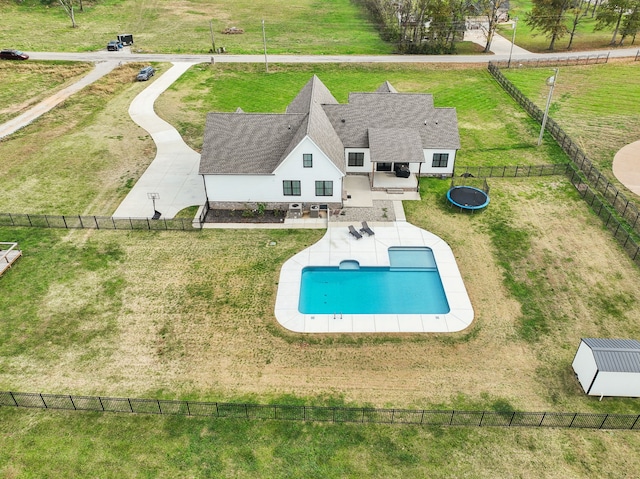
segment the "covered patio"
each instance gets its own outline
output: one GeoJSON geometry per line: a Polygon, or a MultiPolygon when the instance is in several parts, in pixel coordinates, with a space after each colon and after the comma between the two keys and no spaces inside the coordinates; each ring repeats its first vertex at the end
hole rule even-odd
{"type": "Polygon", "coordinates": [[[414,129],[398,128],[383,129],[379,128],[370,128],[368,131],[372,169],[370,176],[370,185],[372,190],[392,192],[396,190],[407,191],[417,191],[418,185],[418,178],[422,165],[425,161],[422,140],[418,131],[414,129]]]}

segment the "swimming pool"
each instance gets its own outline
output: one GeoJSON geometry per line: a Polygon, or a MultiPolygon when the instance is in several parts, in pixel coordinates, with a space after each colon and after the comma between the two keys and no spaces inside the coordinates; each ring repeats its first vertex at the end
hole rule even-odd
{"type": "Polygon", "coordinates": [[[445,241],[432,233],[405,222],[395,222],[383,224],[372,224],[375,234],[355,241],[344,224],[330,224],[325,235],[316,243],[290,257],[282,266],[278,281],[274,311],[277,322],[287,330],[302,333],[448,333],[464,330],[473,322],[474,312],[452,250],[445,241]],[[362,299],[354,310],[328,300],[329,307],[322,313],[305,313],[307,307],[303,295],[303,276],[314,270],[322,272],[324,268],[337,273],[355,273],[355,292],[347,293],[344,286],[326,294],[332,298],[351,298],[363,296],[363,291],[374,292],[373,299],[362,299]],[[373,314],[367,307],[381,296],[391,301],[407,302],[409,298],[424,297],[428,288],[423,285],[423,278],[411,275],[404,279],[397,280],[399,273],[425,273],[429,270],[439,275],[440,283],[430,290],[443,289],[445,302],[435,307],[449,312],[439,313],[406,313],[402,312],[386,313],[377,308],[373,314]],[[391,279],[379,277],[376,286],[363,287],[362,273],[373,269],[389,271],[391,279]],[[410,293],[406,284],[423,286],[410,293]]]}
{"type": "Polygon", "coordinates": [[[353,260],[344,260],[336,267],[307,266],[302,271],[300,296],[298,311],[305,314],[447,314],[450,310],[432,250],[427,247],[392,247],[388,249],[390,267],[360,267],[358,262],[353,260]]]}

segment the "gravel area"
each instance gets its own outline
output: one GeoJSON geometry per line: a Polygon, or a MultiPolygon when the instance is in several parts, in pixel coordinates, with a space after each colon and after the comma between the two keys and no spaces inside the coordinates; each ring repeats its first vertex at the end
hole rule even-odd
{"type": "Polygon", "coordinates": [[[392,201],[384,200],[377,201],[373,201],[373,207],[355,207],[342,209],[340,214],[336,215],[332,213],[330,218],[330,222],[343,222],[358,223],[362,221],[375,222],[391,222],[396,220],[392,201]]]}

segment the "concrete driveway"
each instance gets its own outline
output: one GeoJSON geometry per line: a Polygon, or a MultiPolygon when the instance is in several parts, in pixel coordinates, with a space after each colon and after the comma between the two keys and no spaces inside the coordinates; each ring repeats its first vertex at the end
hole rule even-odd
{"type": "Polygon", "coordinates": [[[135,98],[128,109],[131,119],[151,135],[156,145],[157,151],[155,158],[112,216],[119,218],[137,218],[152,217],[154,213],[153,202],[149,195],[156,194],[155,209],[161,213],[163,218],[172,218],[181,210],[192,205],[201,205],[205,203],[205,194],[203,180],[198,174],[200,155],[187,146],[175,128],[156,115],[154,109],[154,102],[166,89],[194,64],[190,62],[175,63],[166,73],[159,77],[135,98]]]}

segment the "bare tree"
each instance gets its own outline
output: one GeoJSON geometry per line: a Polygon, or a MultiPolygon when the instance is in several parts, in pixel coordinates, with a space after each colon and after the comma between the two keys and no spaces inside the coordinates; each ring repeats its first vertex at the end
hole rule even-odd
{"type": "Polygon", "coordinates": [[[60,3],[67,14],[71,20],[72,24],[72,28],[76,28],[77,26],[75,21],[74,10],[72,0],[59,0],[60,3]]]}
{"type": "Polygon", "coordinates": [[[483,49],[484,53],[490,53],[491,44],[499,21],[499,15],[502,8],[508,5],[508,0],[482,0],[479,5],[482,15],[487,17],[488,26],[487,27],[485,48],[483,49]]]}
{"type": "MultiPolygon", "coordinates": [[[[583,0],[574,0],[570,11],[572,15],[571,23],[571,27],[569,31],[569,42],[567,47],[567,51],[571,49],[573,41],[577,27],[582,19],[584,15],[584,10],[583,6],[584,4],[583,0]]],[[[588,4],[587,7],[588,10],[588,4]]]]}

